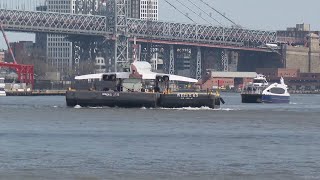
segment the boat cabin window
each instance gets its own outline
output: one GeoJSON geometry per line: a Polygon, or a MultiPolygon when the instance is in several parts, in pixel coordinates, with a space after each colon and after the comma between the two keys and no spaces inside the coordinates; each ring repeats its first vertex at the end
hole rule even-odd
{"type": "Polygon", "coordinates": [[[285,92],[285,90],[281,88],[278,88],[274,87],[276,88],[271,88],[270,91],[271,93],[278,94],[284,94],[285,92]]]}
{"type": "Polygon", "coordinates": [[[254,87],[249,87],[248,86],[247,91],[255,91],[257,89],[254,87]]]}
{"type": "Polygon", "coordinates": [[[256,79],[252,81],[254,82],[252,83],[268,83],[264,80],[256,79]]]}
{"type": "Polygon", "coordinates": [[[0,83],[4,83],[4,79],[1,78],[0,81],[0,83]]]}
{"type": "Polygon", "coordinates": [[[0,91],[5,91],[5,89],[4,88],[0,88],[0,91]]]}

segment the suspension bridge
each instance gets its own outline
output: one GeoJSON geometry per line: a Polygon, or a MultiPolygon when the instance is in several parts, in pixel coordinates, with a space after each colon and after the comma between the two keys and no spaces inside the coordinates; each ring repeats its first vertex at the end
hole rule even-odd
{"type": "MultiPolygon", "coordinates": [[[[59,34],[70,36],[80,36],[89,41],[91,36],[102,40],[98,42],[110,41],[111,46],[105,47],[109,49],[112,59],[113,68],[118,71],[132,60],[132,51],[133,43],[138,43],[143,44],[151,42],[164,48],[168,54],[166,62],[166,71],[172,74],[175,73],[175,49],[180,46],[193,48],[196,55],[194,66],[196,78],[200,78],[203,71],[202,56],[204,48],[215,48],[221,50],[222,55],[229,51],[246,51],[267,52],[274,53],[274,49],[266,48],[265,44],[277,42],[277,36],[275,31],[267,31],[247,29],[236,26],[228,27],[217,25],[204,25],[192,23],[178,23],[159,21],[154,21],[131,18],[129,13],[130,5],[129,0],[112,0],[106,1],[84,0],[75,0],[75,8],[74,13],[68,13],[41,11],[37,11],[31,8],[31,4],[35,1],[27,0],[25,4],[18,6],[19,0],[14,0],[10,8],[8,4],[0,3],[0,22],[6,31],[59,34]]],[[[227,59],[221,59],[224,64],[224,71],[227,67],[227,59]]],[[[78,54],[78,57],[85,56],[78,54]]],[[[227,56],[221,55],[225,58],[227,56]]]]}

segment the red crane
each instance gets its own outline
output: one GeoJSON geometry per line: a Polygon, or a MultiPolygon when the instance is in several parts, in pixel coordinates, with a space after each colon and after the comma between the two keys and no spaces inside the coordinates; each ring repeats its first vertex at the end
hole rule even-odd
{"type": "Polygon", "coordinates": [[[29,85],[31,84],[33,89],[34,85],[34,66],[32,65],[19,64],[17,63],[14,55],[4,30],[2,23],[0,23],[0,28],[2,32],[4,38],[8,48],[8,50],[13,60],[13,63],[0,62],[0,67],[5,67],[10,68],[15,70],[18,75],[18,79],[21,83],[25,83],[29,85]]]}

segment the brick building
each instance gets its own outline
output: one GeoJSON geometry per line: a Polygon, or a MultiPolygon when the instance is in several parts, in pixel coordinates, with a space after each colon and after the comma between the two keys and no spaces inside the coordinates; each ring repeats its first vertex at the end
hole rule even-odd
{"type": "Polygon", "coordinates": [[[274,68],[257,68],[257,73],[265,75],[267,79],[270,83],[277,82],[279,82],[281,76],[282,77],[283,77],[290,90],[320,90],[320,73],[303,73],[298,69],[294,69],[274,68]]]}
{"type": "Polygon", "coordinates": [[[0,51],[0,62],[4,62],[5,60],[5,51],[1,50],[0,51]]]}
{"type": "Polygon", "coordinates": [[[253,72],[219,72],[212,70],[208,70],[206,76],[202,79],[201,88],[202,90],[211,89],[216,89],[217,87],[224,88],[238,88],[243,86],[243,84],[247,84],[253,80],[253,78],[257,76],[257,73],[253,72]]]}
{"type": "Polygon", "coordinates": [[[294,69],[278,68],[257,68],[256,71],[258,74],[262,74],[266,76],[267,78],[280,77],[286,78],[287,77],[299,77],[300,75],[300,70],[298,69],[294,69]]]}
{"type": "Polygon", "coordinates": [[[303,46],[307,44],[307,35],[311,33],[315,34],[320,35],[320,31],[311,31],[310,24],[306,24],[302,23],[304,24],[296,24],[296,27],[289,27],[285,30],[283,30],[277,31],[277,38],[278,42],[287,43],[285,44],[294,45],[303,45],[303,46]]]}
{"type": "MultiPolygon", "coordinates": [[[[13,53],[17,62],[22,64],[25,63],[24,60],[26,57],[30,57],[33,51],[34,47],[34,43],[31,41],[21,41],[17,42],[11,42],[10,45],[13,53]]],[[[11,55],[9,51],[6,51],[5,56],[6,63],[7,62],[13,62],[12,56],[11,55]]]]}

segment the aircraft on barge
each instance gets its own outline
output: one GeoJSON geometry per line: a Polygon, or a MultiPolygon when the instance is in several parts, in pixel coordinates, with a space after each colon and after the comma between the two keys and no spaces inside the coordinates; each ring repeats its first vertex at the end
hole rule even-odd
{"type": "Polygon", "coordinates": [[[76,82],[74,87],[66,92],[66,99],[67,105],[73,107],[77,105],[84,106],[90,106],[94,107],[98,106],[119,107],[142,107],[153,108],[157,107],[170,108],[195,107],[208,107],[214,109],[219,108],[221,103],[224,103],[223,99],[220,97],[219,93],[214,94],[209,92],[205,93],[195,92],[174,92],[172,86],[172,82],[182,82],[190,84],[198,83],[198,80],[191,78],[169,74],[151,72],[151,66],[148,62],[140,61],[136,61],[131,64],[129,72],[123,72],[105,73],[84,75],[75,77],[76,82]]]}

